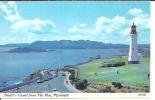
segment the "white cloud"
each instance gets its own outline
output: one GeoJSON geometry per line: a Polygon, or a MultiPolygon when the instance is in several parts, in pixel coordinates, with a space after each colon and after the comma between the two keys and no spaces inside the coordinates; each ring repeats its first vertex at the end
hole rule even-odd
{"type": "Polygon", "coordinates": [[[134,9],[131,9],[127,12],[130,14],[134,16],[136,16],[142,14],[144,12],[142,10],[137,8],[132,8],[134,9]]]}
{"type": "MultiPolygon", "coordinates": [[[[139,9],[135,10],[137,9],[132,9],[128,11],[132,11],[135,12],[134,17],[130,19],[128,19],[128,26],[131,26],[133,22],[134,23],[135,23],[137,27],[138,37],[139,39],[137,40],[141,43],[148,43],[150,39],[150,18],[149,14],[144,12],[143,10],[139,9]]],[[[121,33],[125,36],[129,36],[128,35],[130,32],[130,27],[126,27],[123,31],[123,28],[122,31],[119,33],[121,33]]]]}
{"type": "Polygon", "coordinates": [[[4,35],[0,37],[1,43],[28,43],[32,42],[36,40],[45,40],[58,39],[59,35],[57,35],[55,34],[61,32],[60,31],[56,29],[56,27],[55,23],[50,20],[36,18],[30,19],[25,19],[19,14],[18,9],[16,3],[17,2],[0,2],[0,12],[7,21],[11,22],[10,27],[10,33],[8,34],[2,34],[4,35]],[[55,35],[55,38],[54,36],[55,35]]]}
{"type": "Polygon", "coordinates": [[[15,24],[12,24],[11,28],[13,32],[41,32],[42,34],[42,32],[46,33],[49,32],[53,32],[51,31],[55,28],[55,24],[52,22],[48,20],[43,20],[36,18],[35,19],[29,20],[25,20],[23,19],[14,23],[15,24]]]}
{"type": "MultiPolygon", "coordinates": [[[[13,43],[13,41],[20,42],[32,42],[36,40],[56,40],[67,39],[76,40],[83,39],[106,42],[122,43],[121,39],[122,40],[128,41],[129,38],[128,35],[130,32],[130,27],[133,22],[137,25],[138,34],[139,33],[144,33],[139,36],[140,37],[144,37],[150,28],[150,16],[141,9],[137,8],[130,9],[127,13],[133,16],[130,20],[128,17],[117,15],[111,18],[110,18],[103,16],[98,17],[95,22],[91,25],[87,25],[87,23],[82,23],[76,24],[68,28],[68,34],[62,34],[56,29],[56,27],[55,23],[50,20],[36,18],[30,19],[25,19],[19,14],[17,6],[15,2],[0,2],[0,10],[4,17],[7,21],[11,22],[10,28],[12,33],[6,35],[2,37],[0,37],[1,41],[5,42],[5,43],[9,41],[13,43]],[[59,33],[61,34],[44,34],[46,33],[59,33]]],[[[144,40],[147,41],[148,37],[144,40]]]]}
{"type": "Polygon", "coordinates": [[[120,33],[125,36],[128,36],[130,32],[131,28],[130,30],[130,27],[128,27],[126,28],[121,30],[120,33]]]}
{"type": "Polygon", "coordinates": [[[98,32],[109,33],[113,32],[120,29],[125,23],[126,25],[126,18],[121,16],[116,16],[112,18],[112,19],[101,16],[102,17],[97,18],[97,20],[95,24],[96,29],[98,32]]]}
{"type": "Polygon", "coordinates": [[[101,16],[102,17],[97,18],[96,22],[95,22],[94,26],[91,27],[91,26],[82,25],[81,27],[81,24],[77,25],[75,25],[67,30],[69,31],[67,32],[73,33],[77,33],[83,35],[93,35],[91,36],[98,35],[106,35],[118,30],[120,30],[122,27],[126,22],[126,21],[125,17],[117,16],[116,16],[113,18],[112,19],[101,16]]]}
{"type": "Polygon", "coordinates": [[[11,22],[15,22],[22,19],[21,18],[21,17],[18,12],[17,7],[15,2],[0,2],[0,10],[3,14],[5,19],[11,22]]]}
{"type": "Polygon", "coordinates": [[[124,16],[121,16],[117,15],[111,18],[108,18],[104,16],[101,16],[97,18],[95,23],[93,24],[95,25],[88,25],[84,27],[80,27],[80,25],[74,25],[73,27],[69,28],[68,32],[75,33],[75,34],[73,35],[78,34],[79,39],[83,37],[89,38],[90,40],[94,40],[106,42],[110,42],[110,40],[117,43],[121,43],[122,41],[120,40],[124,39],[124,43],[125,43],[129,42],[130,26],[131,26],[133,22],[137,25],[137,30],[139,34],[139,37],[145,37],[146,34],[143,33],[144,32],[146,33],[147,31],[148,36],[146,36],[148,40],[149,34],[150,25],[149,23],[150,19],[149,14],[145,13],[143,10],[136,8],[138,9],[133,8],[135,9],[130,9],[128,13],[130,12],[134,16],[130,19],[124,16]],[[141,34],[142,32],[143,34],[141,34]]]}
{"type": "Polygon", "coordinates": [[[82,23],[78,26],[82,27],[86,27],[88,25],[84,23],[82,23]]]}
{"type": "Polygon", "coordinates": [[[150,27],[150,16],[147,14],[143,13],[139,15],[137,15],[137,16],[132,18],[132,19],[129,20],[129,23],[133,23],[133,22],[138,26],[144,29],[149,29],[150,27]]]}
{"type": "Polygon", "coordinates": [[[38,18],[30,19],[25,19],[21,17],[18,11],[18,9],[16,3],[17,2],[0,2],[0,10],[3,14],[4,18],[12,23],[10,26],[12,32],[15,32],[19,34],[32,33],[41,34],[50,33],[54,32],[55,33],[59,31],[55,29],[55,23],[49,20],[43,20],[38,18]]]}
{"type": "Polygon", "coordinates": [[[102,17],[97,18],[96,25],[100,25],[99,26],[103,24],[103,23],[108,24],[111,22],[111,19],[101,16],[102,17]]]}
{"type": "Polygon", "coordinates": [[[109,25],[110,22],[111,24],[111,19],[101,16],[102,17],[97,18],[97,20],[95,24],[96,30],[100,32],[102,29],[103,31],[103,22],[105,25],[109,25]]]}
{"type": "Polygon", "coordinates": [[[83,34],[87,33],[91,31],[92,30],[87,28],[87,24],[82,23],[80,24],[75,25],[68,29],[68,32],[73,33],[83,33],[83,34]]]}
{"type": "Polygon", "coordinates": [[[70,28],[69,27],[68,32],[74,33],[79,31],[78,30],[77,26],[74,26],[70,28]]]}

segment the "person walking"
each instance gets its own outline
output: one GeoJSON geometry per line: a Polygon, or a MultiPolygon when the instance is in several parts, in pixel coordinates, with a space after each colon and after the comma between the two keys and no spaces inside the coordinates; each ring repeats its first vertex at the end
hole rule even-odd
{"type": "Polygon", "coordinates": [[[117,69],[117,74],[118,76],[119,72],[117,69]]]}
{"type": "Polygon", "coordinates": [[[148,79],[150,79],[150,74],[148,72],[148,79]]]}

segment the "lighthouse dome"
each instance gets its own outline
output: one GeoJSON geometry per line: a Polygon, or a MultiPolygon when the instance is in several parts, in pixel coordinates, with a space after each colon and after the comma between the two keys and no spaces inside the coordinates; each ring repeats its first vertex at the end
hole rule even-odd
{"type": "Polygon", "coordinates": [[[136,25],[133,23],[134,24],[130,27],[135,28],[136,28],[136,25]]]}

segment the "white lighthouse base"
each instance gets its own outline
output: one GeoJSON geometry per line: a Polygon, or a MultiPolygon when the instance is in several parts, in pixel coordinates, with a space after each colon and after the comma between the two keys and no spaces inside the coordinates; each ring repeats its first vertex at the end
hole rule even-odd
{"type": "Polygon", "coordinates": [[[128,64],[139,64],[139,61],[128,61],[128,64]]]}

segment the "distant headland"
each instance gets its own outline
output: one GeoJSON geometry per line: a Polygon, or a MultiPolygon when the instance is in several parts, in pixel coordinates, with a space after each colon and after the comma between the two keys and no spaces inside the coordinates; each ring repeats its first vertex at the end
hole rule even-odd
{"type": "MultiPolygon", "coordinates": [[[[61,40],[59,41],[37,41],[30,43],[26,43],[10,44],[0,45],[0,47],[13,47],[13,49],[11,49],[8,51],[9,53],[20,52],[20,53],[25,52],[44,52],[53,51],[55,49],[115,49],[126,48],[130,47],[126,44],[118,44],[106,43],[94,41],[86,40],[80,40],[76,41],[68,40],[61,40]]],[[[150,48],[150,44],[138,44],[139,48],[150,48]]]]}

